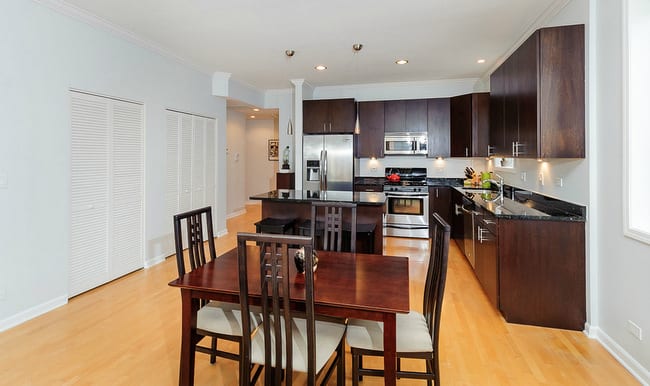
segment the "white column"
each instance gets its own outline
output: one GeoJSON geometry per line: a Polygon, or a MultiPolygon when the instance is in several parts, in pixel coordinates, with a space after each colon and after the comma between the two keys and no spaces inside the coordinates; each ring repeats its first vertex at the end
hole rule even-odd
{"type": "Polygon", "coordinates": [[[292,79],[291,82],[294,86],[293,101],[293,106],[294,142],[294,155],[295,185],[295,190],[302,190],[303,178],[303,165],[302,161],[303,157],[302,153],[303,123],[303,111],[302,107],[304,79],[292,79]]]}

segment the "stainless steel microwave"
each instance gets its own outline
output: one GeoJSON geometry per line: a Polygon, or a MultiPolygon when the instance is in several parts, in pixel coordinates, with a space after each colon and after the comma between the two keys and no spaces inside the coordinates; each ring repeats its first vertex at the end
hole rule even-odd
{"type": "Polygon", "coordinates": [[[427,133],[399,133],[389,133],[385,134],[384,143],[384,155],[402,155],[427,154],[427,150],[428,140],[427,133]]]}

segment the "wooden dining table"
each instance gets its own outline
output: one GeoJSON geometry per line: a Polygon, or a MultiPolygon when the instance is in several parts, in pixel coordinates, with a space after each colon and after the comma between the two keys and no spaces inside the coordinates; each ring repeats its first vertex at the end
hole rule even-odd
{"type": "MultiPolygon", "coordinates": [[[[317,251],[319,261],[314,278],[314,305],[316,314],[344,318],[357,318],[384,322],[384,375],[385,385],[396,385],[396,313],[409,313],[409,276],[408,259],[404,257],[356,253],[317,251]]],[[[193,385],[194,375],[195,349],[200,337],[196,332],[197,312],[200,306],[200,299],[239,303],[239,294],[237,249],[235,248],[198,268],[169,283],[170,286],[180,288],[182,303],[182,334],[179,379],[179,385],[193,385]]],[[[298,272],[292,263],[291,270],[291,291],[293,306],[300,307],[304,302],[304,276],[298,272]]],[[[254,284],[255,279],[252,275],[249,279],[251,289],[260,287],[254,284]]],[[[254,267],[255,262],[251,260],[248,272],[257,272],[254,267]]],[[[255,256],[256,251],[248,250],[248,256],[255,256]]],[[[258,249],[251,244],[248,248],[258,249]]]]}

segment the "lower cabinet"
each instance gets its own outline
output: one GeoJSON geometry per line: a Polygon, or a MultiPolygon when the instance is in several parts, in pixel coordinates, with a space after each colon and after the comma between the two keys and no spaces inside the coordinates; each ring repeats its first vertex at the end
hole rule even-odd
{"type": "Polygon", "coordinates": [[[498,225],[499,291],[499,307],[503,315],[508,322],[575,330],[584,330],[586,318],[585,247],[585,230],[583,222],[558,221],[543,221],[499,219],[498,225]]]}
{"type": "Polygon", "coordinates": [[[498,234],[497,224],[495,216],[484,210],[480,210],[474,218],[475,232],[475,273],[479,281],[491,303],[497,308],[499,307],[499,274],[497,246],[498,234]]]}
{"type": "MultiPolygon", "coordinates": [[[[439,214],[442,218],[446,222],[451,226],[452,225],[451,200],[451,192],[452,188],[443,186],[441,187],[429,187],[429,207],[430,217],[434,212],[439,214]]],[[[432,230],[430,226],[430,233],[429,237],[432,237],[432,230]]]]}

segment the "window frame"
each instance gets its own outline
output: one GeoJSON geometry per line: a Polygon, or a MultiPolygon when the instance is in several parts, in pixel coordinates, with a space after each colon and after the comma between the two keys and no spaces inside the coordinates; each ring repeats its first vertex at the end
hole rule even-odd
{"type": "MultiPolygon", "coordinates": [[[[636,130],[641,131],[643,126],[635,126],[630,123],[633,106],[630,102],[632,89],[631,85],[639,84],[639,78],[632,81],[631,77],[636,73],[631,70],[633,65],[631,61],[632,53],[630,45],[632,24],[630,20],[631,12],[631,3],[640,0],[623,0],[622,25],[622,83],[623,87],[622,94],[623,140],[623,207],[623,224],[624,228],[623,232],[625,236],[650,245],[650,215],[645,223],[633,223],[630,213],[642,199],[644,191],[648,192],[640,182],[631,175],[635,173],[631,166],[633,154],[642,146],[643,141],[638,141],[635,135],[636,130]]],[[[644,84],[650,83],[646,77],[644,84]]]]}

